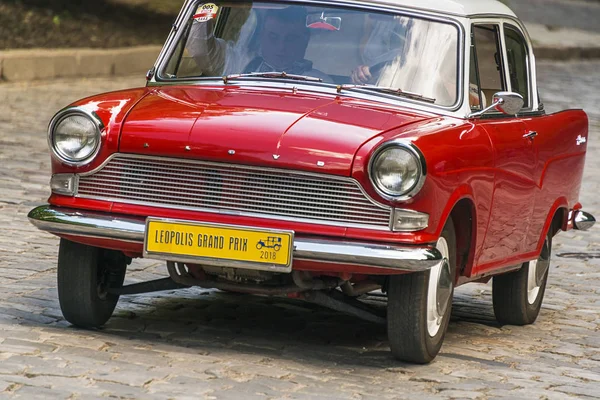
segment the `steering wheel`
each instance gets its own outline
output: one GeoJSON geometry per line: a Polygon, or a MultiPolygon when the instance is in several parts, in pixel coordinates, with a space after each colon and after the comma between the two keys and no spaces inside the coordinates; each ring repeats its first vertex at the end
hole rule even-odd
{"type": "MultiPolygon", "coordinates": [[[[389,61],[389,60],[367,65],[367,67],[371,76],[366,82],[359,80],[356,82],[352,80],[352,76],[350,78],[353,84],[374,84],[377,80],[383,68],[389,61]]],[[[353,76],[357,69],[364,67],[365,66],[359,66],[355,70],[351,71],[353,76]]]]}

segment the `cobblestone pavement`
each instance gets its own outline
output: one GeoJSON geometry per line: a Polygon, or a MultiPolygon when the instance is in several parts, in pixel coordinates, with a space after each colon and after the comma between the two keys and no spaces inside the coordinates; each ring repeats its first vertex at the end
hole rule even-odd
{"type": "MultiPolygon", "coordinates": [[[[600,238],[598,227],[588,233],[570,232],[557,236],[546,297],[538,323],[526,327],[498,326],[493,319],[490,285],[472,284],[457,289],[456,304],[444,347],[435,362],[424,367],[395,362],[390,356],[384,328],[304,303],[193,289],[177,292],[122,298],[115,314],[104,330],[86,331],[73,328],[62,319],[58,304],[55,279],[58,239],[33,228],[25,218],[31,207],[46,201],[49,166],[45,134],[46,123],[55,111],[81,96],[144,83],[135,77],[109,80],[85,80],[39,84],[0,84],[0,325],[0,398],[98,398],[110,396],[119,398],[294,399],[315,399],[524,398],[531,399],[600,398],[600,238]]],[[[540,67],[541,92],[550,111],[566,106],[587,108],[591,119],[590,142],[582,201],[590,212],[600,215],[600,109],[600,61],[562,64],[543,63],[540,67]]],[[[165,276],[163,263],[137,259],[127,277],[132,282],[165,276]]]]}

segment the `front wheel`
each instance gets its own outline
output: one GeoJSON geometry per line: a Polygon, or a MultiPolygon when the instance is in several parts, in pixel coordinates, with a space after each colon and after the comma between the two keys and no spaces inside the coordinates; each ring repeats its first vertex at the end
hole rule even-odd
{"type": "Polygon", "coordinates": [[[66,320],[74,325],[85,328],[96,328],[102,326],[111,317],[120,296],[108,293],[108,288],[118,288],[122,286],[124,280],[128,259],[122,253],[90,246],[73,242],[65,239],[61,239],[59,248],[57,285],[59,301],[62,313],[66,320]]]}
{"type": "Polygon", "coordinates": [[[540,312],[548,276],[551,255],[552,237],[548,232],[540,256],[535,260],[523,264],[521,268],[517,271],[496,276],[493,279],[492,285],[493,307],[496,318],[501,324],[516,325],[526,325],[534,323],[540,312]]]}
{"type": "Polygon", "coordinates": [[[443,342],[450,318],[455,277],[456,273],[456,241],[453,223],[451,218],[446,224],[435,247],[442,253],[443,260],[429,271],[390,276],[388,286],[388,297],[387,316],[388,338],[393,356],[402,361],[424,364],[433,360],[439,352],[443,342]]]}

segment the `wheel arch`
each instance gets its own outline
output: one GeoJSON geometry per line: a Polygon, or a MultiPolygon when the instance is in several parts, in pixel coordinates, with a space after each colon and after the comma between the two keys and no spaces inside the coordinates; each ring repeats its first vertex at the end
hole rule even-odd
{"type": "Polygon", "coordinates": [[[546,237],[546,233],[550,231],[553,237],[554,236],[567,225],[569,210],[567,199],[563,197],[560,197],[554,202],[547,215],[545,223],[539,238],[536,250],[540,252],[546,237]]]}
{"type": "Polygon", "coordinates": [[[469,198],[465,197],[456,202],[450,214],[454,224],[456,239],[457,275],[463,275],[471,270],[474,261],[475,251],[476,221],[475,206],[473,201],[469,198]]]}
{"type": "Polygon", "coordinates": [[[448,202],[437,230],[439,236],[449,217],[453,221],[456,239],[457,274],[456,279],[462,275],[469,276],[471,270],[474,262],[476,245],[475,247],[477,228],[477,216],[475,204],[471,189],[468,185],[462,185],[453,194],[448,202]]]}

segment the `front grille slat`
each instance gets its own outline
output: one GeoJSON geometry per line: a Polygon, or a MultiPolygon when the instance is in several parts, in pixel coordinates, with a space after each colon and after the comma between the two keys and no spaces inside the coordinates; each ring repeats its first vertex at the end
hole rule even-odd
{"type": "MultiPolygon", "coordinates": [[[[320,188],[323,190],[339,190],[339,186],[334,186],[328,182],[323,182],[316,180],[307,180],[304,182],[289,182],[290,175],[279,177],[263,177],[256,175],[254,176],[246,174],[241,174],[229,173],[227,179],[239,182],[240,179],[257,182],[271,182],[278,185],[285,184],[299,184],[307,186],[320,188]]],[[[195,173],[182,170],[178,170],[172,169],[171,172],[165,172],[168,170],[157,170],[156,172],[152,172],[152,168],[148,168],[141,176],[148,176],[157,175],[162,176],[167,175],[175,177],[195,179],[199,177],[206,179],[217,178],[218,172],[213,170],[202,173],[195,173]]],[[[105,174],[113,173],[113,175],[122,175],[121,170],[116,169],[112,172],[110,168],[106,168],[105,174]]],[[[355,187],[354,192],[362,195],[362,192],[359,188],[355,187]]],[[[135,172],[128,172],[131,174],[135,175],[135,172]]]]}
{"type": "MultiPolygon", "coordinates": [[[[318,190],[323,196],[345,198],[350,196],[354,198],[357,197],[364,201],[364,194],[359,190],[356,192],[349,191],[345,192],[323,189],[318,187],[297,185],[286,182],[279,184],[264,182],[264,186],[276,186],[278,191],[294,193],[301,191],[307,191],[311,193],[318,190]]],[[[202,185],[193,183],[191,179],[178,178],[169,176],[169,182],[180,182],[192,186],[204,186],[217,185],[220,187],[224,184],[234,183],[231,186],[239,185],[239,180],[224,178],[220,180],[207,180],[202,182],[202,185]]],[[[133,182],[135,181],[139,182],[147,179],[150,177],[155,177],[159,178],[165,176],[158,174],[151,174],[133,173],[129,172],[126,179],[133,182]]],[[[122,179],[122,173],[103,171],[102,177],[90,177],[87,179],[103,179],[110,181],[116,178],[122,179]]],[[[247,180],[248,186],[253,181],[247,180]]]]}
{"type": "MultiPolygon", "coordinates": [[[[255,195],[254,191],[247,189],[242,189],[227,185],[218,186],[209,184],[205,185],[199,185],[188,183],[187,190],[194,193],[204,200],[212,198],[217,200],[221,200],[222,194],[209,194],[203,189],[207,188],[214,189],[220,189],[224,192],[240,200],[245,199],[252,200],[255,195]]],[[[355,200],[345,199],[341,196],[324,195],[319,198],[321,200],[327,200],[327,202],[317,201],[312,200],[310,204],[315,204],[325,206],[344,206],[351,209],[364,210],[364,202],[355,200]]],[[[298,196],[296,192],[288,190],[278,189],[278,195],[274,197],[270,195],[265,194],[261,196],[261,200],[285,200],[294,203],[307,203],[305,196],[298,196]]],[[[148,190],[169,193],[173,192],[173,184],[167,184],[147,183],[148,190]]],[[[140,189],[139,180],[121,179],[120,190],[134,189],[139,191],[145,189],[140,189]]],[[[107,189],[111,188],[111,180],[105,178],[91,177],[89,181],[107,189]]]]}
{"type": "MultiPolygon", "coordinates": [[[[193,199],[207,205],[214,204],[233,209],[237,205],[255,205],[257,206],[265,204],[265,200],[270,201],[274,201],[278,199],[266,196],[259,200],[257,200],[247,197],[237,197],[231,200],[221,199],[215,195],[203,194],[199,196],[193,196],[193,199]]],[[[159,197],[165,199],[178,199],[179,197],[168,196],[169,191],[160,189],[153,189],[141,190],[136,193],[129,188],[122,191],[104,186],[103,189],[114,194],[120,194],[134,196],[143,195],[159,197]],[[154,195],[158,193],[161,195],[154,195]]],[[[314,202],[309,204],[298,200],[292,200],[286,199],[289,203],[285,206],[291,208],[301,206],[308,211],[312,210],[326,212],[328,204],[324,203],[314,202]]],[[[368,217],[369,213],[357,207],[353,207],[351,211],[350,208],[352,207],[346,206],[355,216],[364,215],[368,217]]],[[[270,205],[269,209],[276,208],[284,212],[285,208],[270,205]]]]}
{"type": "MultiPolygon", "coordinates": [[[[142,199],[140,202],[140,198],[134,195],[124,195],[119,198],[119,200],[129,200],[134,201],[138,204],[148,204],[148,200],[155,201],[162,200],[158,203],[162,205],[176,205],[184,206],[188,209],[193,209],[196,203],[193,201],[179,199],[178,201],[158,197],[154,197],[151,199],[142,199]]],[[[315,220],[334,221],[339,221],[339,215],[332,215],[332,211],[326,212],[321,211],[317,213],[303,210],[304,222],[310,222],[311,217],[315,220]]],[[[369,224],[385,226],[387,227],[388,221],[387,217],[382,219],[368,218],[363,218],[355,217],[355,223],[358,224],[370,225],[369,224]]],[[[244,212],[256,214],[255,209],[242,206],[231,207],[221,206],[219,210],[227,210],[244,212]]],[[[267,211],[263,211],[260,215],[284,216],[284,213],[276,213],[277,209],[272,209],[267,211]]],[[[216,210],[215,208],[208,207],[203,209],[209,211],[216,210]]],[[[113,197],[107,196],[106,200],[117,200],[113,197]]]]}
{"type": "Polygon", "coordinates": [[[325,223],[341,226],[355,226],[384,230],[389,229],[391,208],[374,202],[365,195],[357,182],[352,179],[322,174],[312,174],[289,170],[263,169],[249,166],[132,155],[118,154],[111,159],[101,168],[93,173],[79,176],[78,197],[113,201],[132,202],[145,205],[172,208],[181,207],[193,210],[212,212],[222,210],[282,219],[290,219],[311,223],[325,223]]]}

